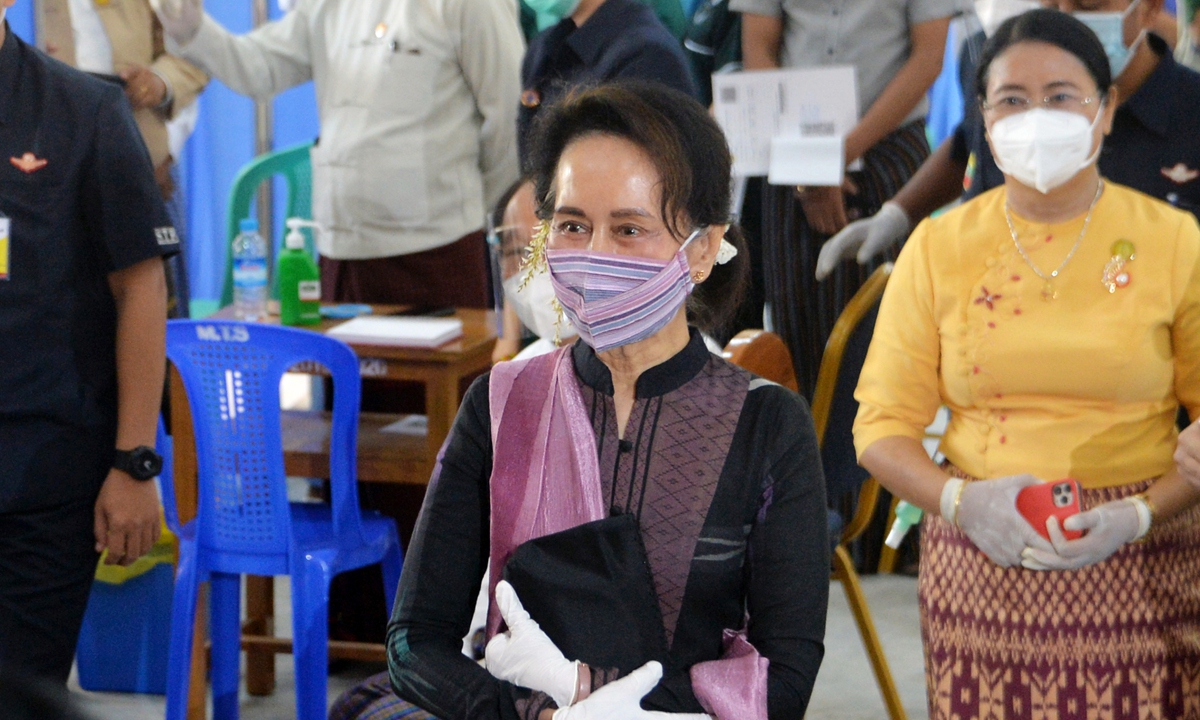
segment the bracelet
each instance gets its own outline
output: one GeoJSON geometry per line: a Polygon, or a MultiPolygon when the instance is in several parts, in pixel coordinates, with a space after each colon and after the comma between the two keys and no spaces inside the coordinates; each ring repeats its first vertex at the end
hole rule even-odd
{"type": "Polygon", "coordinates": [[[967,482],[963,481],[957,491],[954,500],[953,512],[954,524],[958,527],[957,518],[957,514],[959,510],[964,490],[967,482]]]}
{"type": "Polygon", "coordinates": [[[944,485],[940,498],[939,507],[942,518],[952,524],[957,525],[956,519],[963,491],[965,487],[965,481],[959,478],[950,478],[944,485]]]}
{"type": "Polygon", "coordinates": [[[1139,527],[1134,539],[1139,540],[1146,536],[1152,526],[1155,514],[1155,508],[1152,502],[1146,493],[1140,493],[1128,497],[1133,504],[1138,514],[1139,527]]]}
{"type": "Polygon", "coordinates": [[[577,660],[573,662],[575,670],[575,682],[572,695],[567,705],[573,705],[587,698],[591,693],[591,671],[589,666],[581,661],[577,660]]]}

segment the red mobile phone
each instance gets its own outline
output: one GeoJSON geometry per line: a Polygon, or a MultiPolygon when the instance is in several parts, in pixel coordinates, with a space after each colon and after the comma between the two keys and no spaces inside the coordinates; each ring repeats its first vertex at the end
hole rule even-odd
{"type": "MultiPolygon", "coordinates": [[[[1069,478],[1024,488],[1018,495],[1016,502],[1017,509],[1037,532],[1048,540],[1050,539],[1046,526],[1047,519],[1052,515],[1058,518],[1060,527],[1063,520],[1081,511],[1079,499],[1081,495],[1079,483],[1069,478]]],[[[1064,537],[1069,540],[1081,538],[1084,532],[1062,529],[1064,537]]]]}

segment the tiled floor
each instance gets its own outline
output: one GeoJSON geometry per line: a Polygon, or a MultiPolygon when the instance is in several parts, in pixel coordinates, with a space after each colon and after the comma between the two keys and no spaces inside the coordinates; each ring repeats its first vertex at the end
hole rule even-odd
{"type": "MultiPolygon", "coordinates": [[[[831,586],[830,610],[827,626],[825,659],[819,674],[807,716],[808,720],[874,720],[887,717],[859,636],[840,584],[834,582],[831,586]]],[[[911,720],[927,718],[918,616],[915,579],[895,576],[863,577],[863,586],[905,707],[911,720]]],[[[163,697],[82,692],[73,678],[71,685],[96,720],[162,720],[165,704],[163,697]]],[[[277,689],[271,697],[249,697],[243,693],[240,716],[245,720],[272,720],[294,717],[291,656],[279,656],[277,663],[277,689]]],[[[343,690],[382,667],[360,664],[347,667],[331,676],[329,688],[330,703],[343,690]]],[[[282,628],[290,624],[286,580],[277,581],[277,625],[282,628]]]]}

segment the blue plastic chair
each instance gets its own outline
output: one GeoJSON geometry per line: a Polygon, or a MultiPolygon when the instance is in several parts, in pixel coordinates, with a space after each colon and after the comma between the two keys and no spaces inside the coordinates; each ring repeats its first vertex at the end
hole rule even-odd
{"type": "MultiPolygon", "coordinates": [[[[206,579],[211,585],[211,673],[214,719],[237,719],[240,648],[240,574],[291,576],[297,717],[301,720],[325,720],[328,658],[328,596],[331,577],[345,571],[381,562],[387,606],[392,606],[403,563],[396,523],[376,513],[359,510],[356,482],[356,445],[361,389],[358,360],[345,343],[308,331],[239,322],[178,320],[167,323],[167,354],[183,379],[194,424],[199,480],[198,517],[179,528],[179,560],[173,604],[166,719],[181,720],[185,717],[197,586],[206,579]],[[279,383],[284,371],[303,361],[315,361],[329,370],[335,387],[330,447],[331,505],[287,501],[280,419],[279,383]]],[[[174,492],[167,492],[163,500],[174,508],[174,492]]]]}

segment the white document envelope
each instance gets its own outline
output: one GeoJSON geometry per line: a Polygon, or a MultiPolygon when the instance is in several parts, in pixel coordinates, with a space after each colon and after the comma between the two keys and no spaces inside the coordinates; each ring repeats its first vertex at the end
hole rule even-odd
{"type": "Polygon", "coordinates": [[[724,132],[734,159],[733,175],[750,177],[770,175],[772,140],[785,137],[826,138],[849,134],[858,122],[858,109],[855,67],[846,65],[799,69],[745,71],[713,75],[714,116],[724,132]]]}
{"type": "Polygon", "coordinates": [[[844,138],[840,136],[826,137],[777,137],[771,140],[768,182],[773,185],[839,186],[843,183],[844,163],[844,138]]]}

